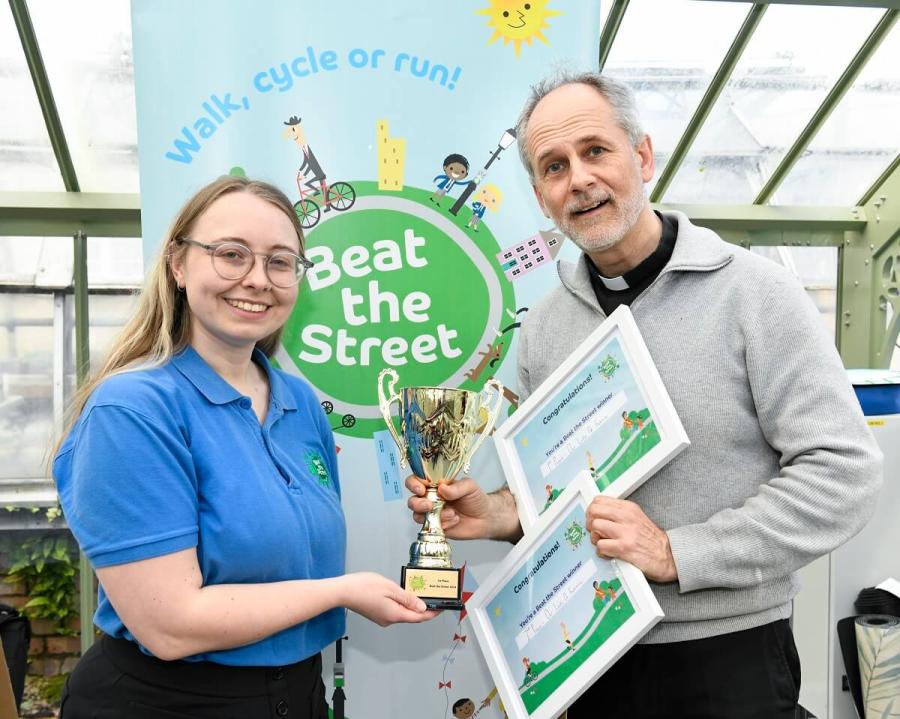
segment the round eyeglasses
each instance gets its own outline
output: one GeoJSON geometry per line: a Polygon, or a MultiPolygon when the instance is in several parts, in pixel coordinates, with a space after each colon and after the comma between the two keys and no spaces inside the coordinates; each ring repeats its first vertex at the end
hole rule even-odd
{"type": "Polygon", "coordinates": [[[176,241],[204,249],[210,254],[214,271],[223,279],[230,280],[242,279],[249,273],[254,265],[256,256],[264,258],[264,269],[269,280],[275,286],[281,288],[289,288],[298,284],[303,278],[307,270],[315,264],[305,257],[286,251],[279,251],[271,254],[255,253],[241,243],[227,242],[216,244],[206,244],[183,236],[176,241]]]}

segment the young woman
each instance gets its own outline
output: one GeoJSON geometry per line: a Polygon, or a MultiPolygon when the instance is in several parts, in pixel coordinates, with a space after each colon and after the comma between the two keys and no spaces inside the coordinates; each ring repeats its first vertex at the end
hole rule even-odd
{"type": "Polygon", "coordinates": [[[346,607],[381,625],[422,621],[433,616],[419,599],[377,573],[344,574],[345,526],[340,504],[336,456],[331,430],[312,390],[303,381],[273,368],[268,362],[296,300],[301,279],[310,264],[303,255],[303,234],[288,198],[271,185],[237,177],[223,177],[200,190],[179,212],[164,242],[137,309],[100,372],[75,398],[76,418],[55,454],[54,473],[66,519],[97,573],[101,589],[95,622],[104,634],[79,662],[63,693],[61,719],[240,718],[283,716],[319,719],[327,717],[319,651],[344,633],[346,607]]]}

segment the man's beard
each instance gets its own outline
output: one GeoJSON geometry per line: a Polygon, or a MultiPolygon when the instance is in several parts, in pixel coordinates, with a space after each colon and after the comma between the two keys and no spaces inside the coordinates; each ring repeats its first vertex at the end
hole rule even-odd
{"type": "Polygon", "coordinates": [[[554,218],[559,229],[571,239],[573,243],[586,253],[602,252],[611,248],[618,244],[636,223],[645,205],[646,196],[642,186],[639,191],[633,192],[623,200],[616,199],[609,195],[600,193],[568,203],[563,210],[563,218],[554,218]],[[578,228],[571,213],[583,209],[592,207],[605,200],[607,206],[600,212],[608,212],[611,208],[615,214],[609,218],[597,218],[587,227],[578,228]]]}

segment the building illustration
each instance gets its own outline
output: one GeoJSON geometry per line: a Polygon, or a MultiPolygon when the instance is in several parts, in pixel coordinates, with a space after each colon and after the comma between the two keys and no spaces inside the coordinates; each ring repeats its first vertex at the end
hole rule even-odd
{"type": "Polygon", "coordinates": [[[377,160],[378,164],[378,190],[398,191],[402,190],[404,185],[404,171],[406,148],[406,139],[390,138],[388,134],[388,120],[381,120],[376,123],[377,160]]]}
{"type": "Polygon", "coordinates": [[[517,280],[523,275],[555,259],[561,248],[564,235],[554,230],[540,231],[517,244],[504,249],[496,255],[507,278],[512,281],[517,280]]]}

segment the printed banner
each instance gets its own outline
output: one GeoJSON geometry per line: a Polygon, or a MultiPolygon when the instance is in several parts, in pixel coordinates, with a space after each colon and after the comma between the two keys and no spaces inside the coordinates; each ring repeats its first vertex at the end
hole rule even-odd
{"type": "MultiPolygon", "coordinates": [[[[552,262],[562,250],[562,236],[539,211],[518,156],[513,127],[530,85],[556,68],[589,69],[597,64],[600,5],[567,0],[477,0],[453,2],[323,3],[317,2],[132,0],[144,255],[153,258],[169,221],[193,191],[221,174],[234,173],[273,182],[289,195],[306,231],[308,256],[317,264],[309,273],[275,359],[280,368],[305,378],[318,394],[336,435],[348,532],[348,571],[374,570],[398,580],[417,529],[405,505],[404,478],[377,407],[376,377],[382,368],[394,367],[402,385],[446,385],[478,390],[494,375],[508,387],[504,416],[515,409],[515,334],[530,305],[557,281],[552,262]]],[[[467,636],[466,613],[447,612],[428,625],[382,629],[351,615],[344,647],[346,716],[379,719],[414,713],[435,717],[503,717],[489,675],[467,636]]],[[[464,599],[509,546],[454,542],[454,563],[466,565],[464,599]]],[[[489,446],[475,456],[471,474],[489,490],[502,484],[502,473],[489,446]]],[[[334,657],[326,654],[325,665],[327,684],[334,657]]]]}

